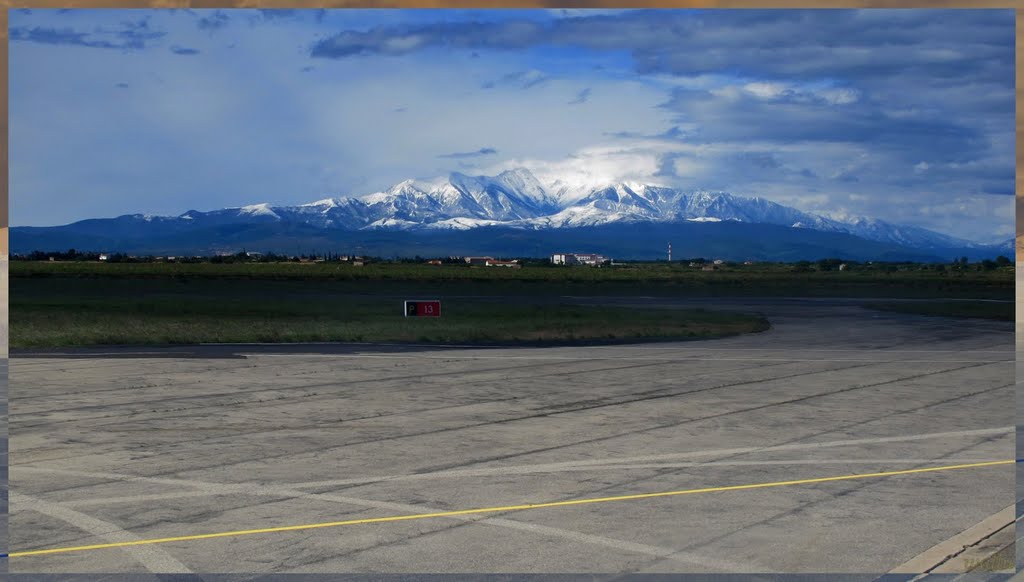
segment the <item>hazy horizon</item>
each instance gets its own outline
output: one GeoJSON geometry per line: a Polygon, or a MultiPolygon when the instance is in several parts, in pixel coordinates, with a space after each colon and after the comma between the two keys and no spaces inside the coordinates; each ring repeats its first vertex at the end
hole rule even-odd
{"type": "Polygon", "coordinates": [[[429,179],[454,172],[493,176],[508,168],[527,167],[545,184],[558,177],[582,184],[629,181],[763,198],[819,215],[862,215],[988,243],[1015,235],[1014,12],[998,10],[30,10],[10,11],[10,202],[13,226],[42,226],[127,214],[171,215],[255,204],[298,205],[329,197],[361,197],[408,179],[429,179]]]}

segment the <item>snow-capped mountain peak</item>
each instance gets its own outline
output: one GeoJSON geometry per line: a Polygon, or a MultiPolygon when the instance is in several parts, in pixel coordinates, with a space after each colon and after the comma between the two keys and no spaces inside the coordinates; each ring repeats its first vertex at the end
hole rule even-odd
{"type": "MultiPolygon", "coordinates": [[[[197,227],[250,221],[299,223],[318,228],[349,231],[372,230],[428,231],[463,230],[494,227],[534,230],[591,227],[613,224],[669,223],[674,224],[727,223],[761,224],[852,235],[863,239],[917,249],[995,248],[913,226],[893,224],[870,217],[843,215],[823,216],[788,207],[760,197],[743,197],[720,191],[680,189],[634,181],[604,183],[575,176],[550,180],[546,186],[527,168],[511,168],[494,176],[472,175],[457,172],[429,181],[409,179],[374,193],[358,197],[332,197],[292,207],[264,203],[210,212],[190,211],[176,217],[138,216],[138,220],[154,224],[173,222],[197,227]]],[[[1013,240],[1000,247],[1013,248],[1013,240]]]]}
{"type": "Polygon", "coordinates": [[[332,198],[328,198],[309,203],[303,204],[302,203],[301,207],[315,207],[323,209],[329,209],[338,206],[338,199],[332,198]]]}
{"type": "Polygon", "coordinates": [[[262,203],[258,204],[250,205],[239,208],[239,215],[258,216],[263,216],[280,219],[280,217],[271,207],[269,203],[262,203]]]}

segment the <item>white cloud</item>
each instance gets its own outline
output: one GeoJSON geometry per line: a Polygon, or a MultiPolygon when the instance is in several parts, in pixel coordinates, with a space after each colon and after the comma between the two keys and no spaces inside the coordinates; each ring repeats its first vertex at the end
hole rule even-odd
{"type": "MultiPolygon", "coordinates": [[[[998,214],[1012,196],[982,196],[1013,189],[1012,75],[1003,80],[1000,42],[979,36],[989,16],[972,14],[971,38],[951,39],[912,28],[894,30],[862,24],[878,14],[803,13],[802,19],[844,31],[864,30],[865,43],[846,37],[834,51],[824,32],[772,14],[735,16],[750,24],[728,25],[719,14],[701,16],[709,26],[693,28],[693,39],[658,27],[660,14],[596,19],[587,26],[561,17],[594,15],[597,11],[558,11],[554,49],[538,40],[525,52],[515,47],[538,34],[527,24],[499,28],[502,39],[466,32],[450,50],[436,40],[448,26],[419,26],[430,18],[393,11],[329,11],[322,26],[312,18],[278,19],[275,25],[227,26],[211,37],[186,13],[153,12],[150,27],[169,32],[146,51],[123,51],[19,42],[11,44],[11,213],[28,224],[47,224],[128,212],[169,214],[263,201],[292,205],[332,195],[361,195],[408,178],[427,178],[449,172],[490,173],[521,164],[545,178],[563,177],[582,183],[633,181],[732,191],[738,195],[763,197],[811,211],[840,211],[892,219],[901,217],[961,236],[1012,229],[1012,214],[998,214]],[[316,38],[347,29],[369,31],[380,26],[397,28],[348,43],[352,58],[318,59],[312,71],[309,49],[316,38]],[[438,155],[486,148],[495,148],[499,155],[453,160],[438,155]],[[767,39],[782,43],[769,59],[750,48],[767,39]],[[198,55],[180,58],[166,50],[171,45],[194,47],[198,55]],[[902,37],[912,53],[871,41],[902,37]],[[967,66],[985,56],[985,67],[967,66]],[[99,164],[81,154],[95,151],[99,164]],[[359,49],[371,42],[370,57],[359,49]],[[685,50],[700,45],[715,51],[685,50]]],[[[104,11],[74,12],[73,27],[107,26],[125,16],[104,11]]],[[[921,16],[950,27],[950,17],[921,16]]]]}
{"type": "Polygon", "coordinates": [[[788,90],[790,90],[788,86],[781,83],[763,82],[752,82],[744,85],[743,89],[747,92],[757,97],[768,99],[774,99],[780,96],[788,90]]]}
{"type": "Polygon", "coordinates": [[[837,89],[823,89],[815,93],[827,102],[834,105],[845,105],[857,102],[860,97],[859,92],[853,89],[845,88],[837,89]]]}

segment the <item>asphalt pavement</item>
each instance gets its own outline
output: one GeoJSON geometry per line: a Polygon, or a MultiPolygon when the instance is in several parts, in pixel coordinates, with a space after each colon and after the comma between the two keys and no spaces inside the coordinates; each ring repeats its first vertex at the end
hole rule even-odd
{"type": "Polygon", "coordinates": [[[886,572],[1014,504],[1014,323],[934,318],[866,310],[856,300],[577,298],[584,302],[719,308],[763,313],[773,324],[767,332],[721,340],[625,345],[502,348],[340,345],[276,346],[252,345],[117,349],[13,354],[10,363],[11,572],[433,572],[567,572],[668,573],[691,572],[886,572]]]}

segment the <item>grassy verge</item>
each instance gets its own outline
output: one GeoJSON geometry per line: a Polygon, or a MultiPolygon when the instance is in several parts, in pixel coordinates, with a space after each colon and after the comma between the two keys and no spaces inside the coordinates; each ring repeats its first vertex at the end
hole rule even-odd
{"type": "MultiPolygon", "coordinates": [[[[298,281],[273,281],[69,279],[48,278],[11,281],[10,347],[23,348],[128,344],[134,345],[216,342],[297,342],[320,341],[466,343],[558,342],[712,338],[766,330],[769,323],[759,316],[696,310],[637,309],[562,305],[551,301],[510,303],[442,296],[442,318],[403,318],[401,299],[366,294],[362,296],[333,292],[330,285],[298,281]]],[[[409,298],[424,298],[421,293],[409,298]]]]}
{"type": "Polygon", "coordinates": [[[1012,299],[1014,295],[1014,273],[1009,270],[941,272],[908,266],[906,270],[886,271],[864,266],[852,271],[826,271],[798,272],[788,265],[739,266],[708,272],[682,264],[653,264],[608,268],[568,267],[528,267],[512,269],[449,265],[371,264],[361,267],[335,263],[246,263],[240,264],[180,263],[120,264],[11,261],[10,268],[11,281],[50,280],[52,285],[74,285],[74,279],[177,281],[233,281],[238,286],[250,281],[304,282],[345,293],[403,293],[413,290],[435,294],[548,296],[553,295],[761,296],[1012,299]]]}
{"type": "Polygon", "coordinates": [[[1013,321],[1015,317],[1015,303],[1003,303],[960,301],[951,301],[949,302],[902,302],[868,303],[865,307],[878,310],[929,316],[937,316],[963,318],[978,318],[1005,321],[1013,321]]]}

